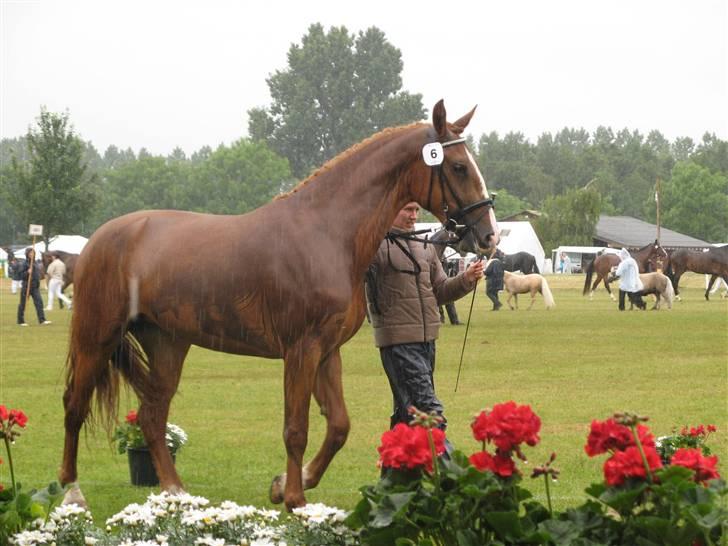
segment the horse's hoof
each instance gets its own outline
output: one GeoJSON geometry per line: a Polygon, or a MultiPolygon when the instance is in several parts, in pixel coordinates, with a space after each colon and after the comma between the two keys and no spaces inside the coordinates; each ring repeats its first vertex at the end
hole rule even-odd
{"type": "Polygon", "coordinates": [[[286,474],[284,473],[275,477],[272,481],[269,492],[269,497],[270,501],[274,504],[281,504],[284,500],[284,493],[286,481],[286,474]]]}
{"type": "Polygon", "coordinates": [[[62,503],[64,505],[75,504],[83,508],[89,508],[86,500],[82,493],[80,488],[76,482],[68,485],[69,487],[64,496],[62,503]]]}

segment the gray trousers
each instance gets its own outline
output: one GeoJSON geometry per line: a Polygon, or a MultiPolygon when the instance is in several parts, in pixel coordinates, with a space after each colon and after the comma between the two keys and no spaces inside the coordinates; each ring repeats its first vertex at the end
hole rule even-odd
{"type": "MultiPolygon", "coordinates": [[[[427,342],[401,344],[380,348],[380,356],[389,381],[393,396],[393,412],[390,423],[392,428],[398,423],[409,423],[411,419],[408,410],[409,406],[414,406],[421,411],[428,413],[434,412],[443,417],[444,407],[435,394],[433,374],[435,363],[435,340],[427,342]]],[[[441,428],[445,428],[447,421],[443,421],[441,428]]]]}

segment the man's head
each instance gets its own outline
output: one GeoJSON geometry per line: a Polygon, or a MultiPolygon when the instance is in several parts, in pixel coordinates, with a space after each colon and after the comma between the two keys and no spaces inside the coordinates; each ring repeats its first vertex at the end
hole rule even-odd
{"type": "Polygon", "coordinates": [[[405,231],[413,231],[417,220],[420,209],[419,203],[413,201],[408,203],[400,210],[395,219],[392,226],[405,231]]]}

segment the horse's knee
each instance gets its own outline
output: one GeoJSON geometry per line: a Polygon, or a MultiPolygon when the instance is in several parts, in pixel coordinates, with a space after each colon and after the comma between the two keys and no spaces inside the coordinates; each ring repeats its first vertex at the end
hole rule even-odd
{"type": "Polygon", "coordinates": [[[295,455],[301,457],[307,445],[307,432],[305,429],[291,426],[286,426],[283,436],[287,451],[289,455],[295,455]]]}

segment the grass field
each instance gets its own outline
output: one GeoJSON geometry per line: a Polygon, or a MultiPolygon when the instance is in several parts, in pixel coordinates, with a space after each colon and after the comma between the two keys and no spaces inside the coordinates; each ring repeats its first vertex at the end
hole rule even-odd
{"type": "MultiPolygon", "coordinates": [[[[449,422],[448,437],[467,454],[477,450],[469,428],[470,416],[485,406],[509,400],[531,405],[543,421],[540,445],[525,451],[534,464],[542,462],[555,450],[562,477],[553,489],[558,509],[577,504],[584,498],[583,488],[601,477],[602,458],[588,459],[583,450],[590,421],[627,409],[651,416],[649,424],[656,435],[668,434],[674,426],[713,423],[719,431],[709,442],[725,466],[728,454],[728,300],[715,297],[708,303],[702,297],[703,276],[683,277],[683,299],[670,311],[620,313],[601,288],[592,302],[581,296],[582,275],[548,277],[558,306],[547,312],[540,297],[533,310],[491,312],[481,286],[477,295],[457,394],[454,387],[465,327],[444,326],[438,344],[436,382],[449,422]]],[[[285,468],[285,452],[282,440],[282,362],[222,354],[193,347],[187,360],[178,395],[174,399],[170,419],[189,433],[189,444],[177,455],[177,468],[189,492],[217,502],[227,499],[266,507],[269,480],[285,468]]],[[[48,313],[53,325],[39,327],[31,304],[27,310],[28,329],[15,326],[17,297],[10,294],[8,280],[0,283],[0,404],[26,411],[30,423],[13,450],[17,479],[27,487],[41,487],[56,478],[63,447],[63,376],[70,312],[61,309],[48,313]]],[[[376,448],[381,434],[388,426],[392,397],[366,322],[356,337],[343,348],[345,392],[352,425],[350,437],[317,489],[308,492],[308,500],[350,509],[359,500],[358,487],[378,479],[376,448]]],[[[79,460],[80,483],[98,523],[131,502],[143,502],[150,490],[130,486],[126,456],[117,455],[102,429],[82,436],[79,460]]],[[[323,420],[312,407],[308,460],[319,446],[324,434],[323,420]]],[[[523,484],[543,500],[543,483],[526,478],[523,484]]],[[[137,404],[128,392],[121,400],[120,415],[137,404]]],[[[470,296],[457,303],[461,319],[466,319],[470,296]]],[[[10,481],[6,463],[0,466],[0,484],[10,481]]]]}

